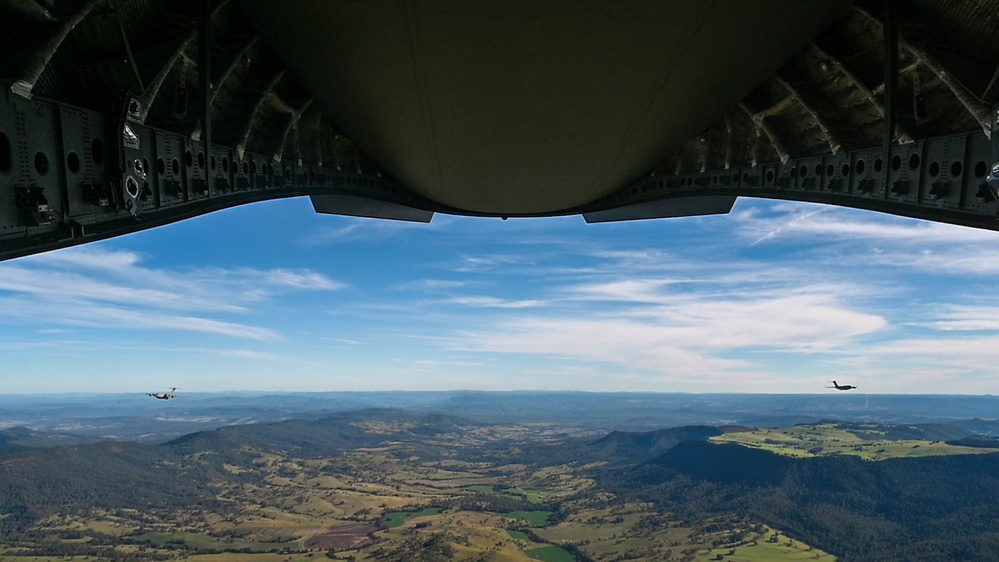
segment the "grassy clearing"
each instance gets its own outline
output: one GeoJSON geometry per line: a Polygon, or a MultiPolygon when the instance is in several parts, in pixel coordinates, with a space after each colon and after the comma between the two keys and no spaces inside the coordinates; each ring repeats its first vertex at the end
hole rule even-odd
{"type": "Polygon", "coordinates": [[[155,532],[133,537],[138,541],[145,542],[161,548],[168,544],[184,544],[193,548],[208,550],[241,549],[248,549],[252,551],[262,552],[283,548],[296,549],[298,543],[294,541],[284,542],[260,542],[238,539],[224,539],[196,533],[170,533],[155,532]]]}
{"type": "Polygon", "coordinates": [[[232,553],[220,553],[222,554],[199,555],[186,556],[185,560],[201,562],[314,562],[321,559],[314,555],[306,554],[288,554],[268,553],[254,554],[232,553]]]}
{"type": "Polygon", "coordinates": [[[706,562],[720,559],[729,562],[768,562],[801,561],[808,560],[822,562],[835,562],[836,557],[803,543],[797,542],[783,536],[776,535],[771,529],[767,531],[767,538],[761,537],[749,544],[736,547],[717,548],[698,555],[694,562],[706,562]]]}
{"type": "Polygon", "coordinates": [[[574,544],[594,560],[600,561],[619,560],[680,560],[698,553],[698,546],[722,538],[727,531],[705,533],[699,529],[681,526],[655,510],[654,506],[638,502],[624,503],[606,507],[599,501],[600,507],[590,508],[584,503],[571,502],[567,519],[553,526],[537,529],[536,533],[544,540],[553,544],[568,543],[574,544]]]}
{"type": "Polygon", "coordinates": [[[530,503],[539,504],[557,495],[548,490],[516,488],[511,488],[503,491],[504,493],[516,496],[522,496],[530,503]]]}
{"type": "Polygon", "coordinates": [[[964,454],[979,454],[996,452],[996,449],[990,449],[956,446],[938,441],[916,440],[887,440],[884,432],[876,429],[860,430],[854,427],[847,429],[837,424],[818,424],[730,433],[710,438],[715,443],[732,443],[768,451],[782,455],[802,458],[827,455],[853,455],[869,460],[882,460],[892,458],[917,457],[964,454]]]}
{"type": "Polygon", "coordinates": [[[434,515],[438,515],[442,512],[441,508],[426,508],[417,512],[392,512],[388,514],[383,518],[382,523],[388,528],[395,528],[400,526],[410,519],[434,515]]]}
{"type": "MultiPolygon", "coordinates": [[[[418,529],[411,524],[378,532],[379,543],[371,548],[351,552],[359,562],[374,562],[388,558],[393,558],[404,553],[396,550],[404,541],[424,540],[433,535],[445,535],[450,542],[451,547],[455,549],[454,560],[480,560],[487,559],[493,562],[528,562],[529,558],[520,550],[525,547],[536,546],[513,538],[506,529],[506,521],[498,516],[483,512],[448,511],[436,517],[425,519],[431,526],[418,529]],[[373,552],[379,552],[381,557],[376,556],[373,552]]],[[[411,556],[395,559],[409,559],[411,556]]]]}
{"type": "Polygon", "coordinates": [[[520,540],[529,541],[531,540],[529,536],[525,533],[521,531],[509,530],[508,532],[511,537],[516,540],[520,540]]]}
{"type": "Polygon", "coordinates": [[[531,527],[542,527],[548,524],[551,516],[554,513],[550,511],[512,511],[514,512],[503,513],[499,514],[503,517],[514,520],[526,520],[531,527]]]}
{"type": "Polygon", "coordinates": [[[556,546],[548,546],[540,548],[532,549],[523,552],[532,559],[548,562],[574,562],[575,558],[568,552],[563,549],[556,546]]]}

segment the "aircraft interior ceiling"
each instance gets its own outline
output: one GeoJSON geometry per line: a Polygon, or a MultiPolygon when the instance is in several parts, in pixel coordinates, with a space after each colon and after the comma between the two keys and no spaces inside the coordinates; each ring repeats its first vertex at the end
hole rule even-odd
{"type": "Polygon", "coordinates": [[[105,238],[238,205],[282,197],[310,196],[318,212],[426,222],[436,213],[501,217],[582,215],[589,223],[727,212],[739,195],[835,204],[999,230],[999,0],[758,0],[687,1],[466,3],[443,0],[332,1],[204,0],[0,0],[0,260],[105,238]]]}

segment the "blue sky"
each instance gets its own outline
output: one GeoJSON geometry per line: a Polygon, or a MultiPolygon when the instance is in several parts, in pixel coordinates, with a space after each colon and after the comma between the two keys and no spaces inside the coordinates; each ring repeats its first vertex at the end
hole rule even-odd
{"type": "Polygon", "coordinates": [[[999,233],[817,205],[741,198],[730,215],[587,226],[580,217],[507,220],[436,216],[430,225],[317,215],[306,198],[250,205],[111,240],[0,263],[0,382],[8,393],[67,391],[146,392],[176,386],[191,392],[229,390],[567,389],[605,391],[766,392],[821,392],[828,379],[851,383],[870,393],[999,393],[999,233]]]}

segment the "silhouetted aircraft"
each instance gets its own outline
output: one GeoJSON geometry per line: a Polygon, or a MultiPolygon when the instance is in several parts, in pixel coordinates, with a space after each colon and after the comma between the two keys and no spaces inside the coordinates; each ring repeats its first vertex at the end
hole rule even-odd
{"type": "Polygon", "coordinates": [[[153,397],[157,399],[163,400],[167,400],[176,398],[175,392],[177,388],[173,386],[169,392],[159,393],[147,393],[147,396],[153,397]]]}
{"type": "Polygon", "coordinates": [[[834,388],[838,390],[843,391],[852,390],[857,388],[857,386],[851,385],[839,385],[835,380],[829,382],[832,382],[833,386],[826,386],[826,388],[834,388]]]}

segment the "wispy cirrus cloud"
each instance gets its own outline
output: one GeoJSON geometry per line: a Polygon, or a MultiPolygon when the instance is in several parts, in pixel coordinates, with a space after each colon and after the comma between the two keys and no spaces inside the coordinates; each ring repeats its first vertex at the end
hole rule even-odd
{"type": "Polygon", "coordinates": [[[208,333],[262,341],[280,339],[277,331],[216,317],[222,315],[248,316],[256,304],[286,292],[337,290],[343,285],[321,274],[306,270],[277,269],[265,270],[250,268],[225,269],[215,267],[180,270],[157,269],[145,266],[143,256],[132,252],[74,248],[0,265],[0,295],[7,294],[0,309],[0,321],[32,322],[47,325],[69,325],[96,328],[166,330],[208,333]]]}
{"type": "Polygon", "coordinates": [[[127,330],[131,329],[180,331],[213,334],[262,341],[280,340],[280,335],[274,330],[242,323],[220,320],[199,316],[173,314],[165,311],[140,308],[128,308],[85,302],[48,302],[14,297],[10,298],[0,298],[0,321],[41,322],[48,324],[85,327],[95,329],[127,330]]]}
{"type": "Polygon", "coordinates": [[[993,231],[899,217],[891,217],[880,213],[802,203],[772,204],[764,210],[759,206],[749,206],[732,214],[743,237],[754,240],[750,245],[790,238],[828,241],[832,239],[854,242],[859,241],[869,242],[873,241],[896,242],[925,246],[943,244],[948,245],[981,242],[997,242],[999,234],[993,231]]]}
{"type": "Polygon", "coordinates": [[[664,290],[669,284],[618,283],[577,288],[576,295],[586,295],[594,301],[616,300],[618,305],[608,310],[580,314],[578,308],[558,310],[544,316],[517,316],[478,331],[470,331],[454,339],[460,348],[478,351],[563,356],[614,363],[630,368],[651,370],[663,373],[691,375],[734,371],[758,367],[750,359],[732,359],[734,353],[765,349],[772,353],[825,353],[847,346],[857,338],[884,330],[889,324],[888,319],[850,306],[822,285],[811,288],[804,287],[792,293],[755,294],[748,291],[739,295],[672,294],[664,290]]]}
{"type": "Polygon", "coordinates": [[[979,306],[969,305],[959,305],[953,304],[941,307],[929,325],[934,329],[948,332],[965,331],[999,331],[999,306],[983,304],[979,306]]]}
{"type": "Polygon", "coordinates": [[[545,305],[545,301],[534,299],[510,300],[486,296],[466,296],[464,297],[457,297],[443,301],[448,304],[471,307],[508,309],[517,309],[534,308],[545,305]]]}
{"type": "Polygon", "coordinates": [[[572,285],[565,288],[570,299],[582,300],[609,301],[640,303],[659,303],[672,298],[661,290],[666,287],[682,281],[667,279],[657,279],[627,278],[589,284],[572,285]]]}
{"type": "Polygon", "coordinates": [[[346,338],[323,337],[318,338],[322,341],[326,341],[340,344],[355,345],[360,345],[362,342],[358,340],[346,338]]]}
{"type": "Polygon", "coordinates": [[[258,360],[278,360],[283,359],[279,356],[272,353],[241,349],[232,349],[230,350],[219,350],[216,352],[219,356],[257,361],[258,360]]]}
{"type": "Polygon", "coordinates": [[[320,217],[321,221],[326,224],[311,230],[309,235],[301,241],[307,247],[328,246],[366,241],[376,242],[400,236],[409,232],[425,233],[447,228],[451,221],[448,217],[436,214],[430,224],[401,221],[342,216],[331,216],[325,215],[320,217]]]}
{"type": "Polygon", "coordinates": [[[420,279],[409,281],[395,285],[395,289],[400,290],[411,290],[429,292],[447,291],[463,287],[467,284],[465,281],[449,279],[420,279]]]}

